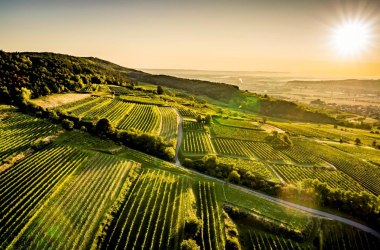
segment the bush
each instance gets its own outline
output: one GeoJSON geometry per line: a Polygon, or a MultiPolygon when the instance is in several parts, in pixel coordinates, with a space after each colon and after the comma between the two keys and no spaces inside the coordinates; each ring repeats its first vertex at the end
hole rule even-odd
{"type": "Polygon", "coordinates": [[[190,216],[192,217],[187,217],[185,220],[185,233],[188,237],[192,237],[192,238],[196,237],[199,233],[201,229],[202,225],[202,222],[198,217],[194,216],[190,216]]]}
{"type": "Polygon", "coordinates": [[[191,239],[187,239],[189,240],[183,240],[181,243],[181,250],[200,250],[200,248],[197,244],[195,240],[191,239]]]}
{"type": "Polygon", "coordinates": [[[96,130],[99,135],[110,135],[114,132],[114,128],[110,121],[106,118],[103,118],[99,120],[96,125],[96,130]]]}
{"type": "Polygon", "coordinates": [[[62,125],[64,129],[68,130],[72,130],[74,127],[74,122],[70,120],[66,119],[65,118],[62,122],[62,125]]]}

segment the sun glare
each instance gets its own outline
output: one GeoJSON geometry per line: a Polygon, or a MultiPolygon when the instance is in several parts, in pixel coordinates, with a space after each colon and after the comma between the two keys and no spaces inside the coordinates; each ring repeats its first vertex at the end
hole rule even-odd
{"type": "Polygon", "coordinates": [[[369,47],[370,38],[369,25],[363,22],[357,21],[349,21],[344,23],[343,23],[335,28],[333,32],[332,41],[334,47],[339,54],[345,56],[355,56],[364,51],[369,47]]]}

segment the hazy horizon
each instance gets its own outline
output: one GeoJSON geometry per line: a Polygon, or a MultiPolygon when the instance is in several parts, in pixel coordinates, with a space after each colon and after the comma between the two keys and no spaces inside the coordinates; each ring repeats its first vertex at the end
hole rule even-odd
{"type": "MultiPolygon", "coordinates": [[[[30,51],[41,52],[46,51],[81,56],[94,56],[131,68],[216,70],[221,71],[262,71],[291,72],[296,75],[321,75],[335,77],[378,77],[380,65],[380,15],[380,3],[373,1],[350,1],[346,0],[318,1],[277,1],[239,0],[234,2],[210,0],[206,1],[176,1],[168,0],[154,1],[150,0],[134,2],[114,0],[105,2],[82,0],[77,1],[17,0],[9,2],[0,0],[0,49],[7,51],[30,51]],[[338,32],[340,25],[351,22],[357,22],[366,26],[368,37],[364,46],[359,53],[342,56],[338,48],[332,46],[332,34],[338,32]]],[[[348,40],[357,38],[348,35],[348,40]]]]}

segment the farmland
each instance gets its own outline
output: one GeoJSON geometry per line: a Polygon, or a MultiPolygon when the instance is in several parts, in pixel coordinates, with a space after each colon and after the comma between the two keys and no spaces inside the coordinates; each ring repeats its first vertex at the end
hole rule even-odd
{"type": "Polygon", "coordinates": [[[155,106],[136,104],[130,112],[125,118],[118,126],[121,129],[128,129],[133,128],[144,132],[148,132],[157,133],[159,129],[160,123],[160,114],[157,107],[155,106]]]}
{"type": "Polygon", "coordinates": [[[28,149],[35,140],[39,138],[44,138],[54,134],[58,132],[58,127],[52,124],[35,118],[27,115],[17,115],[13,113],[3,118],[0,123],[0,163],[6,161],[11,161],[13,157],[17,156],[20,153],[28,149]]]}
{"type": "Polygon", "coordinates": [[[301,182],[306,179],[317,179],[322,182],[327,183],[330,187],[335,188],[342,188],[353,192],[357,192],[366,191],[366,189],[362,187],[359,183],[350,177],[343,173],[338,171],[333,171],[321,168],[309,167],[300,167],[289,165],[274,165],[275,170],[287,181],[294,184],[301,182]]]}
{"type": "Polygon", "coordinates": [[[193,131],[187,131],[189,132],[185,132],[184,137],[183,147],[182,148],[184,153],[197,154],[202,154],[213,153],[214,151],[211,142],[209,134],[205,132],[193,131]]]}
{"type": "Polygon", "coordinates": [[[38,248],[51,247],[57,249],[64,247],[80,249],[90,245],[95,240],[96,232],[106,213],[118,196],[127,180],[128,176],[133,174],[136,164],[126,161],[121,161],[116,158],[104,155],[95,155],[85,164],[56,192],[52,196],[49,201],[37,214],[29,225],[25,229],[15,248],[38,248]],[[79,195],[80,190],[84,191],[79,195]]]}
{"type": "Polygon", "coordinates": [[[161,115],[162,119],[160,134],[165,140],[170,141],[176,141],[176,140],[178,133],[178,128],[179,118],[176,112],[173,108],[163,107],[158,107],[159,111],[161,115]]]}
{"type": "Polygon", "coordinates": [[[78,58],[46,53],[8,53],[0,51],[0,62],[8,62],[5,66],[1,65],[0,98],[8,104],[0,107],[0,249],[187,249],[258,249],[376,249],[380,243],[377,238],[380,224],[380,158],[376,140],[380,140],[378,124],[367,129],[359,123],[354,128],[324,114],[267,96],[250,93],[229,85],[150,75],[93,58],[78,58]],[[278,105],[289,106],[292,110],[286,117],[292,121],[271,114],[278,105]],[[293,114],[302,116],[300,121],[291,119],[293,114]],[[330,124],[311,123],[319,119],[330,124]],[[148,82],[156,76],[158,81],[148,82]]]}
{"type": "Polygon", "coordinates": [[[58,146],[53,146],[36,153],[24,159],[19,163],[0,175],[1,182],[5,184],[0,189],[1,205],[0,227],[1,235],[1,248],[4,248],[18,233],[31,217],[41,203],[46,199],[57,184],[58,184],[74,171],[86,158],[85,154],[73,148],[58,146]]]}

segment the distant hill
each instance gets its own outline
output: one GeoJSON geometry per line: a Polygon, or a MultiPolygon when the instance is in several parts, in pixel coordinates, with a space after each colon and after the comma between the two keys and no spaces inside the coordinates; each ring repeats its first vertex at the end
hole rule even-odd
{"type": "Polygon", "coordinates": [[[367,80],[353,79],[346,79],[344,80],[331,80],[311,81],[304,81],[298,80],[288,81],[288,84],[291,85],[303,84],[306,83],[310,85],[321,85],[321,84],[325,85],[344,86],[355,86],[359,87],[364,85],[366,86],[375,87],[379,87],[380,89],[380,79],[367,80]]]}
{"type": "Polygon", "coordinates": [[[109,84],[132,87],[140,82],[150,83],[184,91],[188,94],[207,97],[224,103],[232,107],[268,116],[274,116],[292,120],[316,122],[327,122],[332,123],[336,120],[324,114],[311,111],[293,103],[266,97],[239,90],[238,86],[221,83],[187,79],[164,75],[154,75],[137,70],[123,67],[107,61],[92,57],[76,57],[62,54],[48,53],[22,52],[9,53],[0,51],[0,102],[21,102],[25,95],[35,98],[54,93],[60,93],[72,91],[80,91],[89,84],[109,84]]]}

